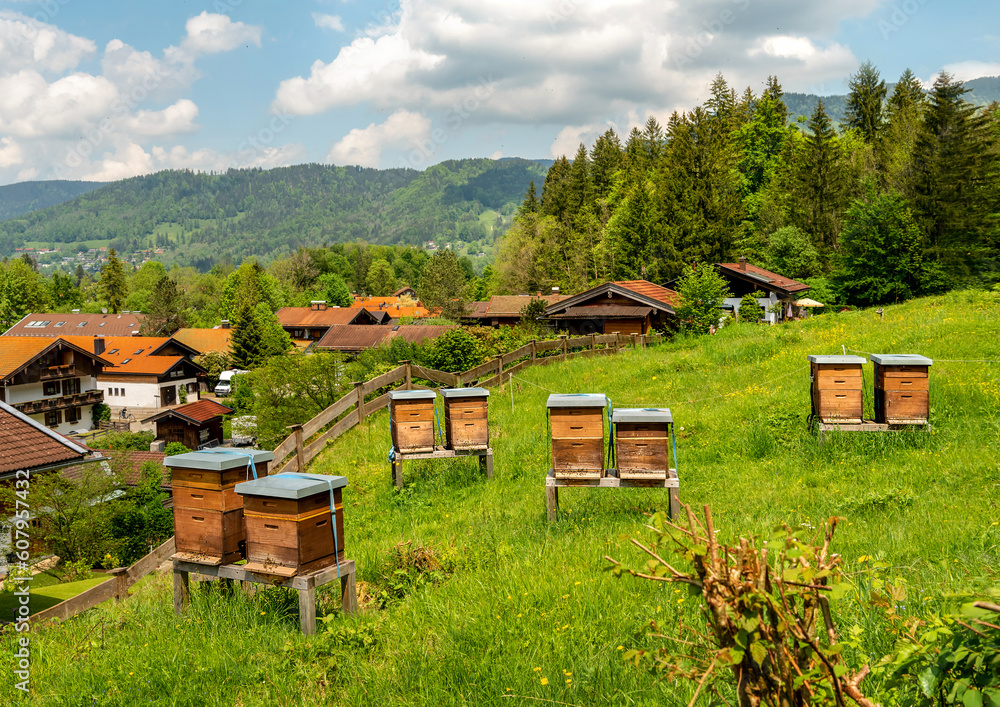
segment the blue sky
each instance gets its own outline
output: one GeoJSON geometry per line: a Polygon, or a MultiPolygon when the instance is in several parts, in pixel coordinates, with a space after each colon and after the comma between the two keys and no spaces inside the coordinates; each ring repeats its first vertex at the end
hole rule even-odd
{"type": "Polygon", "coordinates": [[[760,90],[769,74],[776,74],[787,91],[844,93],[847,77],[867,58],[892,82],[907,66],[926,81],[945,68],[963,79],[1000,74],[1000,34],[995,9],[988,2],[917,0],[839,0],[833,3],[780,0],[399,0],[366,3],[355,0],[220,0],[165,3],[0,0],[0,183],[52,178],[113,180],[168,168],[208,170],[316,162],[420,169],[446,159],[469,157],[551,157],[572,152],[611,126],[622,135],[652,114],[664,122],[673,110],[686,110],[703,101],[712,78],[721,71],[735,88],[760,90]]]}

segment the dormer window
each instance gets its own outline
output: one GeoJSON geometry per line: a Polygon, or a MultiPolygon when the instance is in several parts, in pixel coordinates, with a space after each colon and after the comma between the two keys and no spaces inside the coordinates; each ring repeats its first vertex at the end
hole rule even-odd
{"type": "Polygon", "coordinates": [[[60,321],[55,324],[55,327],[62,327],[64,326],[66,322],[64,321],[60,321]]]}
{"type": "Polygon", "coordinates": [[[118,353],[119,349],[116,348],[108,352],[108,355],[113,355],[118,353]]]}
{"type": "Polygon", "coordinates": [[[129,363],[131,360],[131,358],[126,358],[128,359],[124,359],[122,362],[123,365],[129,363]]]}
{"type": "Polygon", "coordinates": [[[103,322],[103,321],[97,326],[101,327],[105,326],[106,322],[103,322]]]}
{"type": "Polygon", "coordinates": [[[88,322],[85,321],[81,322],[77,325],[79,329],[80,328],[85,327],[87,323],[88,322]]]}

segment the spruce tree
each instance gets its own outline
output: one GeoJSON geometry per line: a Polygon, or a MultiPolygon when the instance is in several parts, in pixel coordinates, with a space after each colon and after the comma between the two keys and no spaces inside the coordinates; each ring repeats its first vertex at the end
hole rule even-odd
{"type": "Polygon", "coordinates": [[[840,217],[846,196],[842,160],[835,133],[822,101],[820,99],[808,123],[809,133],[804,145],[798,170],[801,208],[800,216],[803,228],[812,235],[821,251],[827,251],[836,248],[840,217]]]}
{"type": "Polygon", "coordinates": [[[101,270],[99,289],[100,296],[108,303],[108,307],[111,312],[117,314],[126,300],[128,293],[123,264],[119,259],[113,247],[109,249],[108,259],[101,270]]]}
{"type": "Polygon", "coordinates": [[[527,191],[520,207],[518,214],[519,217],[537,213],[539,206],[534,180],[531,180],[527,191]]]}
{"type": "Polygon", "coordinates": [[[615,132],[611,128],[597,139],[590,155],[592,179],[594,192],[597,199],[606,199],[610,193],[614,177],[622,165],[623,159],[621,144],[615,132]]]}
{"type": "MultiPolygon", "coordinates": [[[[396,279],[394,270],[388,261],[384,259],[379,259],[372,262],[367,274],[366,281],[367,290],[370,295],[378,297],[384,297],[389,295],[395,290],[396,284],[396,279]]],[[[449,248],[447,252],[451,252],[449,248]]]]}
{"type": "Polygon", "coordinates": [[[424,269],[418,292],[423,303],[428,309],[439,309],[444,317],[457,322],[465,313],[465,289],[466,279],[458,259],[454,252],[449,249],[438,251],[431,259],[424,269]]]}
{"type": "Polygon", "coordinates": [[[158,280],[153,289],[150,299],[150,305],[140,331],[143,336],[169,337],[187,325],[184,309],[185,309],[184,294],[169,276],[165,275],[158,280]]]}
{"type": "Polygon", "coordinates": [[[900,192],[909,198],[913,197],[916,171],[914,160],[915,145],[921,122],[926,100],[922,85],[910,69],[906,69],[900,78],[887,102],[887,120],[884,139],[877,154],[883,184],[890,190],[900,192]]]}
{"type": "Polygon", "coordinates": [[[884,127],[884,103],[887,91],[885,81],[881,79],[878,71],[870,61],[865,61],[856,73],[851,76],[848,83],[850,89],[846,101],[846,115],[845,128],[858,130],[867,144],[877,144],[881,138],[884,127]]]}

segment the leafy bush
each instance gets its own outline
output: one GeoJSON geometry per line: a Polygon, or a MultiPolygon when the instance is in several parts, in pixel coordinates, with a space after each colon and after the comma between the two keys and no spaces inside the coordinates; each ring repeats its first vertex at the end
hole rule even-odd
{"type": "Polygon", "coordinates": [[[170,442],[165,445],[164,451],[167,456],[172,456],[191,452],[192,450],[186,447],[183,443],[177,442],[170,442]]]}
{"type": "Polygon", "coordinates": [[[152,432],[119,432],[107,434],[104,444],[105,448],[117,451],[149,451],[150,445],[155,440],[155,434],[152,432]]]}
{"type": "Polygon", "coordinates": [[[108,421],[111,417],[111,407],[104,403],[98,403],[93,406],[92,411],[92,427],[98,428],[101,421],[108,421]]]}
{"type": "Polygon", "coordinates": [[[427,365],[438,370],[448,372],[460,372],[468,370],[484,362],[485,358],[485,349],[476,337],[463,329],[454,329],[446,332],[435,339],[428,349],[425,358],[427,365]]]}
{"type": "Polygon", "coordinates": [[[741,322],[750,323],[759,323],[764,315],[764,309],[759,305],[758,298],[764,296],[759,291],[743,296],[740,303],[738,317],[741,322]]]}

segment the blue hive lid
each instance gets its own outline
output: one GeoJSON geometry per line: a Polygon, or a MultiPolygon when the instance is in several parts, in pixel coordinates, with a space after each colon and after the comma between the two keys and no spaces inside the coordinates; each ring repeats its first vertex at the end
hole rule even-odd
{"type": "Polygon", "coordinates": [[[335,489],[342,488],[347,485],[346,477],[314,474],[295,474],[278,474],[236,484],[235,491],[241,495],[263,496],[271,498],[298,499],[304,498],[321,493],[329,493],[331,486],[335,489]]]}
{"type": "Polygon", "coordinates": [[[166,457],[163,462],[163,466],[216,471],[223,471],[239,467],[246,467],[251,456],[255,465],[262,462],[268,462],[274,459],[273,453],[269,451],[252,449],[212,449],[175,455],[166,457]]]}

